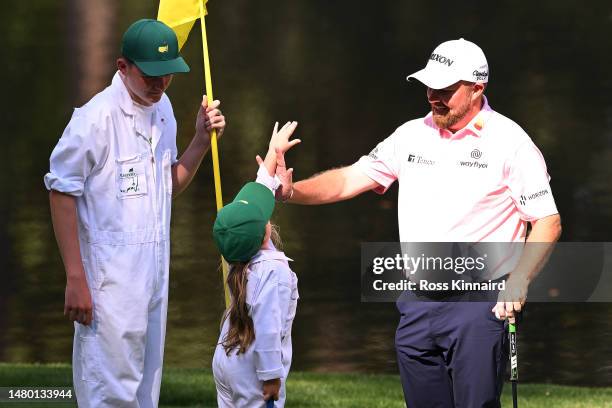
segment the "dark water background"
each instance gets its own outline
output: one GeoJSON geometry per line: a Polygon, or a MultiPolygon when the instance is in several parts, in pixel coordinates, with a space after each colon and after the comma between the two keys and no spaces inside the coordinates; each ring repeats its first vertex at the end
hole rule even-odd
{"type": "MultiPolygon", "coordinates": [[[[462,36],[479,44],[488,56],[492,78],[486,93],[492,106],[524,127],[541,149],[547,161],[557,204],[563,219],[565,241],[610,241],[612,222],[612,5],[609,1],[465,2],[296,0],[288,1],[210,0],[207,21],[215,97],[220,98],[229,124],[220,147],[224,200],[228,201],[255,174],[254,155],[264,153],[273,121],[299,120],[298,135],[304,142],[287,157],[299,180],[326,168],[353,163],[405,121],[428,113],[424,87],[405,83],[404,76],[422,67],[435,44],[462,36]]],[[[0,362],[69,362],[73,327],[62,317],[65,278],[49,218],[47,193],[42,182],[49,156],[75,106],[80,106],[111,81],[121,33],[137,18],[156,17],[157,2],[105,0],[6,1],[0,19],[3,95],[0,99],[2,128],[0,227],[0,362]]],[[[321,371],[397,372],[392,344],[398,315],[393,304],[360,304],[359,270],[360,242],[397,240],[397,187],[382,197],[370,192],[349,202],[320,207],[279,206],[275,216],[299,279],[301,297],[294,329],[294,369],[321,371]]],[[[171,285],[166,364],[181,367],[209,367],[223,305],[221,279],[210,233],[215,211],[211,164],[209,155],[191,187],[175,202],[173,212],[171,285]]],[[[521,378],[528,381],[612,386],[612,304],[530,304],[520,334],[521,378]]],[[[193,123],[204,85],[198,24],[182,52],[192,68],[191,74],[176,76],[169,91],[179,125],[178,142],[181,151],[193,136],[193,123]]]]}

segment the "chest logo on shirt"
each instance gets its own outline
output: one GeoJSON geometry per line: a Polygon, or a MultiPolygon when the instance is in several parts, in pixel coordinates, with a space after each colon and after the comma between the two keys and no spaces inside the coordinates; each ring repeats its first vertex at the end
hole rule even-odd
{"type": "Polygon", "coordinates": [[[423,156],[414,154],[409,154],[407,161],[411,163],[419,164],[421,165],[432,166],[436,164],[437,163],[433,160],[424,158],[423,156]]]}
{"type": "Polygon", "coordinates": [[[117,194],[119,198],[125,198],[138,197],[147,194],[147,185],[144,164],[140,162],[125,164],[119,162],[117,169],[116,177],[117,183],[117,194]]]}
{"type": "Polygon", "coordinates": [[[120,189],[120,193],[131,193],[129,192],[137,193],[140,191],[139,186],[139,178],[137,173],[135,172],[133,166],[125,173],[120,173],[119,177],[122,182],[120,189]]]}
{"type": "Polygon", "coordinates": [[[482,152],[478,149],[474,148],[470,153],[470,158],[474,160],[460,160],[456,163],[461,167],[464,167],[480,169],[484,169],[488,168],[488,163],[480,161],[482,157],[482,152]]]}

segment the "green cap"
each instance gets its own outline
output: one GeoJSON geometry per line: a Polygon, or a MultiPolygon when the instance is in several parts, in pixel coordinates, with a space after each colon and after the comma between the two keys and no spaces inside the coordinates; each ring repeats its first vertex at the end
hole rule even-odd
{"type": "Polygon", "coordinates": [[[248,262],[259,250],[263,242],[266,225],[272,215],[275,203],[274,197],[270,189],[258,182],[250,182],[243,187],[231,203],[222,208],[218,213],[213,228],[213,237],[216,244],[225,259],[229,262],[248,262]]]}
{"type": "Polygon", "coordinates": [[[146,76],[161,76],[176,73],[189,72],[189,67],[179,53],[178,42],[175,32],[168,26],[161,21],[149,19],[141,19],[132,24],[123,35],[121,46],[121,55],[133,62],[146,76]]]}

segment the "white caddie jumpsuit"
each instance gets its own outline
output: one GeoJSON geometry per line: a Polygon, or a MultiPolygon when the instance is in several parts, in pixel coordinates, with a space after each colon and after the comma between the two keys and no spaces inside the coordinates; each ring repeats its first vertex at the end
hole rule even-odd
{"type": "Polygon", "coordinates": [[[216,387],[219,408],[262,408],[266,406],[263,396],[263,381],[281,377],[281,387],[278,400],[273,404],[277,408],[283,408],[286,400],[285,384],[290,368],[292,357],[291,331],[299,296],[297,286],[297,277],[288,264],[289,259],[283,252],[274,249],[259,251],[249,262],[246,300],[253,323],[256,338],[244,354],[237,355],[234,349],[228,357],[221,343],[229,330],[229,322],[225,320],[216,348],[212,364],[216,387]]]}
{"type": "Polygon", "coordinates": [[[176,124],[170,101],[165,94],[154,106],[152,123],[138,121],[133,102],[117,72],[110,86],[95,96],[83,107],[76,110],[50,158],[50,171],[44,178],[46,188],[76,196],[78,217],[78,233],[82,259],[93,302],[93,323],[88,327],[75,323],[73,355],[73,377],[79,407],[157,407],[161,381],[167,310],[170,246],[169,237],[172,189],[171,167],[177,159],[176,124]]]}

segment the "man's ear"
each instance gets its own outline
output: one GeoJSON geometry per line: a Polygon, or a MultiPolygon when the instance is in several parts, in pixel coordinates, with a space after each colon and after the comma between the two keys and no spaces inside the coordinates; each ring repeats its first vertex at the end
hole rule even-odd
{"type": "Polygon", "coordinates": [[[128,61],[123,57],[119,57],[116,61],[116,65],[118,70],[124,75],[126,75],[126,72],[128,68],[128,61]]]}
{"type": "Polygon", "coordinates": [[[484,92],[484,91],[486,88],[486,84],[484,83],[476,83],[474,84],[474,88],[473,99],[475,100],[481,97],[484,92]]]}

